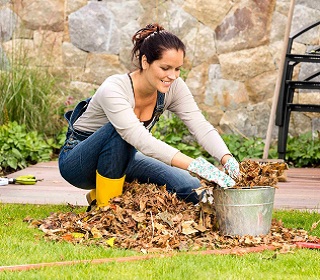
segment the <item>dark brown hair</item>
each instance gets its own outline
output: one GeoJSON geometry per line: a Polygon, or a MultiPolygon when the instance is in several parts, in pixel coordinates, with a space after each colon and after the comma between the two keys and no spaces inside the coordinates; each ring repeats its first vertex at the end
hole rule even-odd
{"type": "Polygon", "coordinates": [[[183,42],[175,35],[170,32],[165,30],[160,24],[154,23],[155,24],[150,24],[143,28],[137,31],[132,38],[134,46],[132,50],[132,62],[136,59],[138,60],[138,66],[141,71],[142,69],[142,65],[141,61],[143,55],[145,55],[149,64],[157,60],[161,59],[164,51],[172,49],[182,50],[185,56],[185,46],[183,42]]]}

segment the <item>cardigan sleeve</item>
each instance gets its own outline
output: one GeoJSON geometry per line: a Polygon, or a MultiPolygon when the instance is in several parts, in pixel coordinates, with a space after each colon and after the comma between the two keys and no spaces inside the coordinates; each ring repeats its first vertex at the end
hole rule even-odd
{"type": "Polygon", "coordinates": [[[170,91],[175,92],[169,95],[170,99],[170,105],[168,105],[168,109],[177,115],[184,123],[187,127],[189,131],[195,138],[200,145],[212,156],[219,161],[220,161],[225,154],[231,154],[228,148],[218,132],[205,118],[194,99],[192,94],[187,86],[183,80],[179,78],[176,83],[173,84],[174,89],[173,87],[170,91]]]}

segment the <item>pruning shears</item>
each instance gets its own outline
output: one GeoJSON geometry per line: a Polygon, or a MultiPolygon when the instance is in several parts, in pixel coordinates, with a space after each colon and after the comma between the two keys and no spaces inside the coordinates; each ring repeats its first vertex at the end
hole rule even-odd
{"type": "Polygon", "coordinates": [[[32,185],[36,184],[37,181],[41,181],[43,179],[35,179],[37,178],[33,175],[22,175],[15,178],[12,178],[0,177],[0,186],[2,186],[10,184],[30,185],[32,185]]]}

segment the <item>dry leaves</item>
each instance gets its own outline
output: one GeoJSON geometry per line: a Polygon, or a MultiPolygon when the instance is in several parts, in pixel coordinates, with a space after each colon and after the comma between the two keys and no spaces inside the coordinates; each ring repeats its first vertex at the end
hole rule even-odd
{"type": "Polygon", "coordinates": [[[318,226],[320,222],[320,220],[318,221],[313,223],[310,230],[311,231],[315,230],[318,226]]]}
{"type": "Polygon", "coordinates": [[[263,163],[250,160],[247,160],[240,163],[240,175],[236,183],[236,188],[244,188],[256,186],[271,186],[276,187],[278,182],[278,178],[282,176],[285,170],[289,169],[288,168],[286,163],[274,162],[263,163]]]}
{"type": "Polygon", "coordinates": [[[309,236],[307,232],[303,230],[284,228],[281,222],[273,221],[270,233],[262,236],[223,236],[219,234],[214,211],[212,205],[202,204],[196,206],[177,199],[175,195],[167,192],[164,187],[160,188],[151,184],[141,184],[134,183],[125,185],[123,196],[112,199],[110,205],[98,210],[77,214],[71,212],[67,213],[55,213],[42,220],[25,219],[30,225],[43,231],[47,240],[64,241],[85,244],[94,244],[113,247],[137,250],[143,252],[162,252],[207,249],[231,249],[237,247],[252,247],[262,245],[271,245],[275,246],[284,252],[290,250],[295,247],[294,242],[298,241],[311,242],[318,242],[316,237],[309,236]]]}

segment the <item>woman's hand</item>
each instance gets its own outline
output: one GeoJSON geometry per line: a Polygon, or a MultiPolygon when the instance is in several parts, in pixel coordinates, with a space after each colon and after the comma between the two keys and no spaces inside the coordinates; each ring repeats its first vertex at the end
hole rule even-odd
{"type": "Polygon", "coordinates": [[[236,179],[237,179],[240,174],[239,165],[239,164],[235,158],[231,156],[227,159],[227,160],[225,164],[223,165],[225,169],[231,178],[236,179]]]}
{"type": "Polygon", "coordinates": [[[230,188],[234,186],[235,185],[235,181],[229,176],[207,161],[203,158],[199,157],[191,162],[188,167],[187,170],[192,172],[209,181],[214,182],[220,186],[222,188],[230,188]]]}

